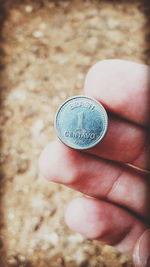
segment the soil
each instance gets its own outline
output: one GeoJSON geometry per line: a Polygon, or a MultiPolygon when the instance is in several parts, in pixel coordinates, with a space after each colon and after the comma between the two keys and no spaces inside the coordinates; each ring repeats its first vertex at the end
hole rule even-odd
{"type": "Polygon", "coordinates": [[[81,194],[57,184],[47,182],[39,175],[38,166],[38,158],[43,148],[56,137],[53,124],[55,113],[60,104],[71,96],[81,94],[87,72],[92,65],[98,61],[110,58],[118,58],[149,64],[148,29],[149,16],[147,11],[149,7],[145,0],[141,6],[141,1],[104,1],[80,0],[52,1],[44,0],[42,1],[1,1],[1,29],[0,52],[1,61],[0,65],[1,89],[1,121],[0,125],[1,137],[1,234],[0,238],[1,256],[1,266],[8,266],[59,267],[63,266],[70,267],[132,267],[132,261],[109,245],[102,245],[98,242],[89,240],[83,236],[68,229],[64,221],[64,214],[66,206],[72,198],[81,194]]]}

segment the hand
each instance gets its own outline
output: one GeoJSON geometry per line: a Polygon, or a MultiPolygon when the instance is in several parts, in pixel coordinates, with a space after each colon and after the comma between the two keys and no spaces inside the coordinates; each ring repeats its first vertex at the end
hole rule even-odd
{"type": "Polygon", "coordinates": [[[119,250],[132,257],[136,267],[150,266],[150,210],[149,206],[150,196],[150,187],[148,159],[150,146],[148,141],[148,110],[149,88],[149,69],[147,66],[120,60],[105,60],[94,65],[89,72],[86,78],[84,91],[86,95],[93,97],[102,103],[109,113],[109,124],[107,133],[103,140],[95,147],[89,150],[84,153],[67,147],[59,141],[51,142],[42,153],[40,159],[40,169],[42,173],[48,180],[63,184],[80,191],[94,198],[82,197],[73,200],[69,205],[66,212],[66,222],[70,228],[83,234],[90,238],[99,240],[115,246],[119,250]],[[130,167],[125,163],[131,163],[130,167]]]}

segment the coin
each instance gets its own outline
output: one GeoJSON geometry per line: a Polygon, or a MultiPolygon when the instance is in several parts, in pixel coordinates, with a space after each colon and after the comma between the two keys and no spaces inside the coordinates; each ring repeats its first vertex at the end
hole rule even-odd
{"type": "Polygon", "coordinates": [[[99,102],[94,99],[90,97],[84,96],[75,96],[70,98],[63,103],[58,110],[55,117],[55,127],[58,138],[66,145],[74,149],[82,150],[92,148],[102,140],[106,133],[108,125],[108,117],[106,111],[103,106],[99,102]]]}

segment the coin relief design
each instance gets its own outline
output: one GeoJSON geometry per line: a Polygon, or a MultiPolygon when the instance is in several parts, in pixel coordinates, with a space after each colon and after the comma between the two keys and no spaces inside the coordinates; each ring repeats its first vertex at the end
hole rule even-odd
{"type": "Polygon", "coordinates": [[[55,126],[57,135],[62,142],[68,146],[72,148],[81,150],[88,149],[94,146],[100,142],[105,135],[107,130],[108,124],[108,119],[107,114],[103,106],[99,102],[92,98],[85,96],[76,96],[69,99],[62,104],[58,110],[56,114],[55,121],[55,126]]]}

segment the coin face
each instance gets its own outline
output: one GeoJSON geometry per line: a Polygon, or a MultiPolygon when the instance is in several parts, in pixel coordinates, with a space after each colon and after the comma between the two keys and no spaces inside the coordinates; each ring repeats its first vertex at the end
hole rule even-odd
{"type": "Polygon", "coordinates": [[[62,142],[66,145],[74,149],[84,150],[93,147],[100,142],[106,133],[108,125],[108,119],[107,114],[103,106],[99,102],[92,98],[85,96],[76,96],[71,98],[70,98],[61,105],[56,114],[55,121],[55,126],[57,135],[62,142]]]}

